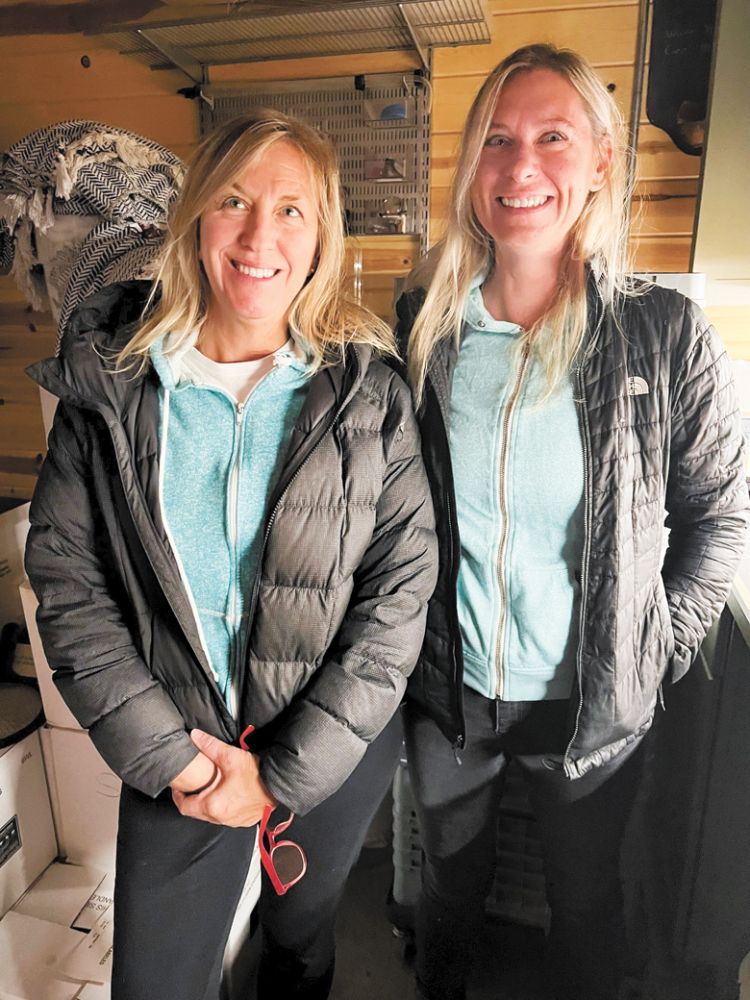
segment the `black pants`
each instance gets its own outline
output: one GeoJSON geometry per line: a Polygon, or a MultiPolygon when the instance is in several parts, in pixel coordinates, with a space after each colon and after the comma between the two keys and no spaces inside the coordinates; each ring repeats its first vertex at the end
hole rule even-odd
{"type": "Polygon", "coordinates": [[[464,1000],[467,976],[479,942],[485,900],[494,879],[497,816],[507,761],[513,757],[521,768],[542,837],[551,921],[549,942],[552,991],[561,1000],[615,1000],[624,958],[624,921],[619,868],[620,846],[639,783],[641,756],[638,743],[606,765],[572,782],[559,770],[568,706],[563,702],[496,702],[464,689],[468,743],[459,766],[451,746],[432,721],[410,710],[406,716],[407,754],[425,855],[422,893],[417,914],[417,978],[421,995],[430,1000],[464,1000]]]}
{"type": "MultiPolygon", "coordinates": [[[[218,1000],[223,952],[252,855],[257,828],[231,829],[180,816],[167,793],[154,801],[123,785],[118,836],[112,1000],[218,1000]]],[[[334,917],[345,883],[376,810],[392,779],[402,745],[402,723],[398,713],[371,746],[351,776],[336,793],[305,816],[296,817],[286,836],[302,845],[309,861],[306,876],[283,897],[278,897],[264,874],[260,906],[264,945],[259,978],[259,1000],[325,1000],[329,993],[334,969],[334,917]]]]}

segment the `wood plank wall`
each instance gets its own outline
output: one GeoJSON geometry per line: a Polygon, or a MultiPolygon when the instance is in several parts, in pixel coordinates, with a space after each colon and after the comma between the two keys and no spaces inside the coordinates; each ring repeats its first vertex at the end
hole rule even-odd
{"type": "MultiPolygon", "coordinates": [[[[141,133],[187,158],[198,139],[197,106],[175,92],[189,81],[178,71],[153,71],[82,34],[7,37],[0,40],[0,150],[29,132],[62,119],[81,118],[98,120],[141,133]],[[88,55],[91,67],[82,67],[81,56],[88,55]]],[[[637,14],[636,0],[488,0],[493,42],[489,45],[437,50],[434,59],[433,137],[431,187],[432,236],[437,237],[444,219],[447,193],[457,139],[470,103],[488,70],[519,44],[544,40],[576,48],[592,60],[627,114],[630,100],[637,14]]],[[[11,279],[0,277],[0,444],[0,496],[29,497],[44,442],[36,389],[21,373],[24,366],[52,352],[54,336],[50,318],[28,313],[11,279]]],[[[639,147],[639,214],[635,226],[636,264],[650,270],[686,270],[688,263],[700,161],[679,153],[661,131],[642,123],[639,147]]],[[[417,68],[417,57],[399,52],[366,56],[295,60],[213,68],[210,80],[218,85],[247,81],[315,78],[361,73],[392,72],[417,68]]],[[[364,300],[383,316],[389,316],[392,278],[407,271],[414,259],[415,243],[397,237],[385,248],[368,238],[362,243],[364,300]]]]}

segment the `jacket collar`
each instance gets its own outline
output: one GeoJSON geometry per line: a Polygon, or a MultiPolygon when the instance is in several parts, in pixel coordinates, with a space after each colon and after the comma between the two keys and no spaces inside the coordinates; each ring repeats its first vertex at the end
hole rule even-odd
{"type": "MultiPolygon", "coordinates": [[[[58,356],[32,365],[27,371],[31,378],[62,400],[76,406],[112,413],[119,420],[127,410],[128,404],[144,380],[156,378],[151,365],[120,375],[113,372],[114,358],[130,339],[143,315],[152,287],[151,283],[144,281],[130,281],[109,286],[82,304],[71,318],[58,356]]],[[[367,345],[349,344],[346,350],[346,364],[324,367],[313,377],[298,425],[313,430],[331,408],[346,405],[361,385],[371,357],[371,350],[367,345]]]]}

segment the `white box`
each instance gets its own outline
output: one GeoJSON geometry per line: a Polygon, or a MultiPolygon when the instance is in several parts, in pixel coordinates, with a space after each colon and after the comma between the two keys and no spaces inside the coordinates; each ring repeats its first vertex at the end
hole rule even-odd
{"type": "MultiPolygon", "coordinates": [[[[100,869],[54,861],[13,907],[14,912],[81,931],[78,918],[99,892],[100,887],[108,875],[100,869]]],[[[87,921],[89,930],[95,921],[87,921]]],[[[113,902],[110,896],[109,905],[113,902]]]]}
{"type": "Polygon", "coordinates": [[[38,731],[34,732],[20,742],[0,751],[0,858],[5,858],[0,865],[0,916],[7,912],[57,855],[58,851],[38,731]]]}
{"type": "Polygon", "coordinates": [[[80,942],[80,933],[55,923],[31,917],[11,911],[0,922],[0,996],[8,996],[18,1000],[74,1000],[81,987],[81,982],[63,981],[57,971],[57,964],[80,942]]]}
{"type": "MultiPolygon", "coordinates": [[[[114,876],[99,869],[57,862],[51,864],[11,910],[13,922],[8,924],[0,921],[0,955],[21,953],[8,978],[0,970],[0,1000],[6,1000],[2,988],[9,977],[15,990],[35,1000],[45,993],[94,1000],[110,1000],[111,955],[107,955],[105,962],[106,974],[102,975],[102,968],[97,959],[101,948],[93,957],[93,969],[83,959],[103,938],[97,927],[104,915],[111,925],[114,876]],[[38,965],[46,966],[41,982],[38,976],[38,965]],[[55,931],[51,925],[57,925],[62,931],[55,931]]],[[[109,950],[109,942],[104,942],[105,949],[109,950]]]]}
{"type": "Polygon", "coordinates": [[[99,755],[86,732],[46,726],[40,731],[55,827],[60,854],[72,863],[114,870],[121,781],[99,755]]]}
{"type": "Polygon", "coordinates": [[[53,675],[45,656],[36,621],[37,599],[28,581],[26,579],[18,588],[31,646],[35,668],[46,719],[49,724],[58,727],[84,731],[68,708],[53,681],[53,675]]]}
{"type": "Polygon", "coordinates": [[[9,622],[22,622],[23,615],[18,592],[18,586],[24,579],[23,557],[29,526],[28,514],[30,505],[26,503],[0,514],[0,627],[9,622]]]}

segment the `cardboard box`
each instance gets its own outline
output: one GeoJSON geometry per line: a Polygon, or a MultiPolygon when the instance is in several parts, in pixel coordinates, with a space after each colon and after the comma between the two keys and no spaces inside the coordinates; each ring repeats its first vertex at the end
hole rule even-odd
{"type": "Polygon", "coordinates": [[[58,852],[39,735],[34,732],[20,742],[0,751],[0,916],[4,915],[53,860],[58,852]]]}
{"type": "Polygon", "coordinates": [[[68,708],[54,684],[52,671],[46,659],[36,622],[36,614],[38,603],[29,583],[26,579],[18,588],[25,621],[29,636],[36,673],[45,714],[48,723],[57,727],[84,731],[68,708]]]}
{"type": "MultiPolygon", "coordinates": [[[[41,876],[11,910],[12,920],[8,923],[0,922],[0,952],[22,952],[21,960],[15,963],[11,978],[15,991],[12,995],[41,1000],[41,996],[86,998],[90,1000],[109,1000],[111,972],[111,925],[114,876],[99,869],[55,862],[41,876]],[[39,965],[43,966],[44,977],[39,978],[39,965]]],[[[5,999],[0,987],[0,1000],[5,999]]],[[[0,985],[4,983],[0,971],[0,985]]]]}
{"type": "Polygon", "coordinates": [[[23,613],[18,592],[18,586],[25,578],[23,564],[24,552],[29,526],[28,514],[30,505],[26,503],[0,514],[0,627],[10,622],[23,622],[23,613]]]}
{"type": "Polygon", "coordinates": [[[40,731],[55,827],[60,854],[70,862],[114,871],[115,863],[120,788],[122,783],[99,755],[86,732],[46,726],[40,731]]]}
{"type": "Polygon", "coordinates": [[[81,982],[65,981],[59,976],[57,969],[59,962],[78,944],[81,933],[56,923],[10,911],[0,922],[0,996],[8,996],[20,1000],[74,1000],[81,987],[81,982]]]}

